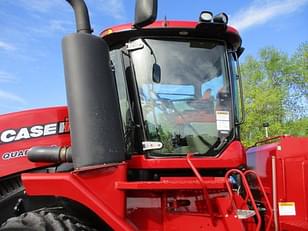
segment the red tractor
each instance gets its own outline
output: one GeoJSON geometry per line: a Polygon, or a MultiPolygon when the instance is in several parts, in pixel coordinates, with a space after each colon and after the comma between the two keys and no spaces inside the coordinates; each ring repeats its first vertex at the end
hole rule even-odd
{"type": "MultiPolygon", "coordinates": [[[[135,22],[107,29],[98,36],[92,35],[87,9],[83,0],[67,0],[75,11],[77,32],[65,37],[62,44],[63,50],[68,107],[48,108],[7,114],[0,117],[0,182],[1,230],[184,230],[267,230],[279,228],[278,219],[272,209],[272,187],[265,188],[254,171],[247,170],[246,153],[240,141],[240,128],[244,113],[238,58],[243,51],[240,36],[236,29],[227,25],[228,17],[223,13],[214,16],[210,11],[203,11],[198,22],[170,21],[156,21],[157,0],[137,0],[135,22]]],[[[252,160],[249,164],[257,170],[264,168],[252,160]]],[[[256,147],[248,157],[252,157],[258,152],[256,147]]]]}

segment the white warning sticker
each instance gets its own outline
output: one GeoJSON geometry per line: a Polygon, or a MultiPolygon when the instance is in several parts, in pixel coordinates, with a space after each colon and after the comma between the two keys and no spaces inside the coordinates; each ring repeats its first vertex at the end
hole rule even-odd
{"type": "Polygon", "coordinates": [[[230,125],[229,121],[225,121],[221,120],[220,122],[218,119],[217,124],[217,130],[221,130],[228,131],[230,130],[230,125]]]}
{"type": "Polygon", "coordinates": [[[219,120],[223,120],[227,121],[225,120],[229,121],[229,111],[216,111],[216,119],[219,120]]]}
{"type": "Polygon", "coordinates": [[[230,118],[229,111],[216,111],[216,118],[217,126],[217,130],[222,131],[229,131],[230,129],[230,118]]]}
{"type": "Polygon", "coordinates": [[[278,203],[279,209],[279,215],[282,216],[296,216],[295,202],[280,202],[278,203]]]}

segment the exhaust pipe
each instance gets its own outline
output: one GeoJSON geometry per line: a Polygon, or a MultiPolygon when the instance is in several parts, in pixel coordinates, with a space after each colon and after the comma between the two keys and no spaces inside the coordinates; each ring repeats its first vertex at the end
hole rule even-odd
{"type": "Polygon", "coordinates": [[[74,11],[75,15],[76,26],[77,28],[77,33],[86,33],[90,34],[94,31],[91,28],[90,23],[87,6],[86,5],[83,0],[66,0],[72,7],[74,11]]]}
{"type": "Polygon", "coordinates": [[[75,16],[77,25],[77,33],[72,34],[64,37],[62,43],[65,77],[71,134],[73,164],[75,169],[109,163],[118,163],[125,160],[125,150],[123,130],[120,109],[115,80],[111,70],[108,44],[104,40],[91,34],[88,12],[83,0],[67,0],[72,6],[75,12],[75,16]]]}
{"type": "Polygon", "coordinates": [[[72,155],[71,148],[69,147],[64,147],[52,146],[48,147],[44,146],[40,147],[41,146],[36,146],[38,147],[33,147],[27,152],[27,156],[30,161],[35,162],[42,162],[55,163],[72,162],[72,155]]]}

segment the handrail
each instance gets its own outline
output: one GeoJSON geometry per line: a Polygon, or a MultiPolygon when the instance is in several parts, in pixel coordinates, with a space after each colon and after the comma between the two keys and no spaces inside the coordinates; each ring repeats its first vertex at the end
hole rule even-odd
{"type": "Polygon", "coordinates": [[[259,144],[260,144],[274,140],[288,136],[289,135],[278,135],[280,136],[275,136],[271,137],[258,141],[253,145],[247,148],[248,149],[254,147],[255,147],[259,144]]]}
{"type": "MultiPolygon", "coordinates": [[[[252,194],[248,183],[245,176],[243,172],[237,169],[230,169],[225,175],[225,179],[227,188],[231,198],[231,204],[233,200],[233,192],[230,186],[229,180],[229,176],[233,173],[236,173],[240,175],[242,183],[245,189],[245,191],[247,195],[245,199],[245,202],[249,197],[257,218],[256,230],[259,231],[261,227],[261,217],[259,211],[252,194]]],[[[232,206],[232,205],[233,204],[229,205],[232,206]]]]}
{"type": "Polygon", "coordinates": [[[193,155],[193,153],[187,153],[187,155],[186,159],[190,167],[196,176],[202,187],[205,201],[208,208],[209,213],[211,217],[211,221],[213,226],[217,226],[216,225],[214,218],[214,215],[212,205],[209,196],[206,184],[196,168],[193,164],[191,160],[191,158],[193,155]]]}
{"type": "Polygon", "coordinates": [[[255,171],[251,170],[248,170],[244,172],[245,179],[246,178],[247,180],[247,176],[250,174],[254,175],[256,177],[258,184],[260,188],[261,193],[262,193],[268,208],[270,214],[269,215],[269,219],[266,228],[266,230],[270,230],[271,224],[272,224],[273,214],[273,210],[269,200],[267,196],[264,188],[259,176],[257,175],[255,171]]]}

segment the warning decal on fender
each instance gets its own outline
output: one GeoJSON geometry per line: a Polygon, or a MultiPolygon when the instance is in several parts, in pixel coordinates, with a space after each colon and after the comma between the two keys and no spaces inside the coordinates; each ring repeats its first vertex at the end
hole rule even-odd
{"type": "Polygon", "coordinates": [[[296,215],[295,202],[280,202],[278,203],[279,209],[279,215],[282,216],[294,216],[296,215]]]}

